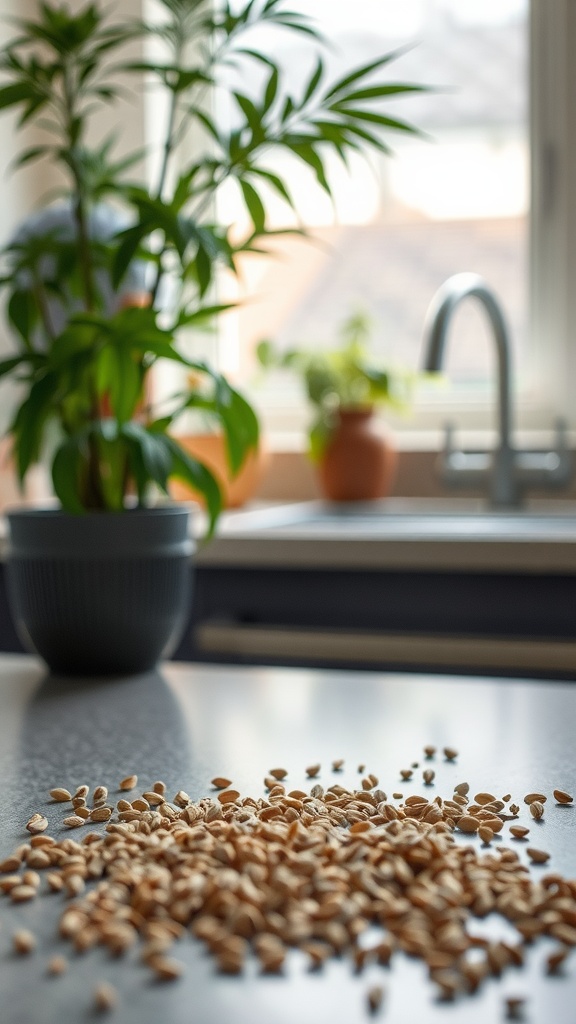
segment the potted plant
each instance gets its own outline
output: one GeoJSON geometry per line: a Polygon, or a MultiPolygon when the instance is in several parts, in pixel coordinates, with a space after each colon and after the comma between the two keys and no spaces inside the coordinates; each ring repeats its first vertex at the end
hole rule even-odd
{"type": "Polygon", "coordinates": [[[204,495],[211,530],[220,511],[220,491],[212,473],[178,443],[174,425],[187,409],[201,409],[213,417],[224,431],[230,465],[235,471],[258,440],[258,423],[250,403],[206,362],[189,359],[181,336],[223,312],[213,294],[218,272],[238,273],[239,254],[258,251],[268,233],[265,188],[293,204],[285,181],[265,162],[269,152],[283,149],[313,169],[319,187],[330,193],[324,154],[368,148],[388,152],[379,132],[383,127],[411,133],[416,129],[379,111],[379,102],[422,87],[380,80],[379,73],[397,56],[394,52],[328,81],[321,53],[323,42],[307,16],[293,13],[279,0],[250,0],[232,9],[227,0],[158,0],[155,21],[116,21],[108,4],[39,0],[34,16],[16,21],[17,33],[0,58],[0,108],[19,111],[19,127],[34,126],[40,142],[19,152],[20,168],[40,159],[60,171],[63,193],[10,241],[3,252],[6,311],[17,350],[0,364],[0,375],[17,380],[21,396],[9,429],[20,480],[39,459],[49,462],[57,510],[12,512],[9,582],[14,615],[21,633],[52,667],[64,671],[124,671],[146,668],[169,651],[186,617],[181,605],[190,555],[186,510],[155,502],[177,476],[204,495]],[[142,153],[118,157],[113,134],[99,141],[92,130],[95,113],[111,111],[121,89],[120,73],[141,93],[150,81],[164,95],[166,115],[157,179],[150,181],[146,171],[134,178],[142,153]],[[315,65],[288,88],[273,58],[250,44],[250,33],[263,24],[313,41],[315,65]],[[228,226],[216,222],[213,203],[221,187],[235,183],[252,223],[244,237],[233,241],[228,226]],[[164,360],[182,367],[183,385],[157,407],[153,388],[156,366],[164,360]],[[222,126],[211,112],[210,96],[221,87],[234,99],[235,119],[222,126]],[[134,46],[151,37],[164,48],[162,57],[134,59],[134,46]],[[245,89],[246,67],[261,71],[256,95],[245,89]],[[44,605],[38,599],[43,585],[48,589],[44,605]],[[134,291],[134,271],[143,272],[134,291]],[[166,608],[159,601],[171,592],[166,608]]]}
{"type": "Polygon", "coordinates": [[[390,433],[384,431],[374,415],[377,407],[389,407],[405,411],[410,397],[413,374],[380,366],[369,354],[368,343],[371,327],[369,319],[363,312],[351,314],[343,324],[341,330],[341,342],[336,348],[290,348],[282,352],[269,341],[262,341],[257,348],[257,358],[264,369],[285,369],[297,374],[304,384],[306,396],[315,412],[309,429],[309,455],[317,467],[320,486],[325,497],[335,501],[363,501],[385,497],[392,489],[397,465],[397,451],[390,433]]]}

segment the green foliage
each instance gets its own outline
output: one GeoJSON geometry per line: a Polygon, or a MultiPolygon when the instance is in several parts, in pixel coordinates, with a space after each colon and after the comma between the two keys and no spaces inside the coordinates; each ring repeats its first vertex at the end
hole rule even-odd
{"type": "MultiPolygon", "coordinates": [[[[113,3],[38,0],[34,16],[16,21],[17,32],[0,57],[0,110],[16,110],[20,125],[35,124],[40,142],[20,152],[16,168],[41,160],[58,166],[64,175],[73,233],[47,230],[9,244],[3,251],[4,267],[0,281],[7,294],[6,312],[19,352],[0,364],[0,375],[16,377],[25,394],[10,426],[20,478],[49,451],[55,491],[63,506],[74,511],[123,508],[131,492],[143,504],[154,487],[166,492],[171,476],[181,477],[205,495],[213,528],[221,505],[217,484],[206,468],[187,456],[172,435],[173,422],[187,408],[201,408],[224,429],[231,468],[236,471],[258,439],[258,422],[249,402],[206,364],[189,364],[180,339],[182,330],[212,321],[226,308],[214,301],[213,289],[220,269],[236,274],[238,254],[262,251],[269,229],[265,196],[270,189],[290,207],[294,205],[285,181],[266,164],[268,156],[284,150],[311,169],[320,188],[331,194],[325,159],[332,151],[344,160],[351,150],[389,151],[383,132],[418,133],[413,126],[382,111],[380,104],[425,87],[380,78],[400,53],[389,53],[330,82],[322,54],[326,44],[308,15],[292,12],[282,0],[250,0],[232,5],[226,0],[158,0],[157,20],[116,22],[113,3]],[[139,92],[150,82],[167,98],[159,171],[154,183],[131,179],[141,153],[118,159],[114,136],[94,144],[91,129],[93,116],[109,108],[121,94],[126,77],[139,92]],[[273,58],[251,46],[251,32],[262,24],[306,39],[314,52],[310,68],[288,83],[273,58]],[[181,363],[196,384],[169,399],[167,411],[147,406],[145,378],[163,358],[181,363]],[[149,304],[110,314],[102,287],[103,276],[118,290],[136,259],[150,269],[149,304]],[[233,181],[251,222],[245,237],[232,241],[228,228],[212,221],[218,190],[233,181]],[[125,214],[126,226],[107,239],[95,238],[90,219],[99,204],[111,202],[125,214]],[[236,113],[230,125],[218,123],[208,97],[223,87],[232,95],[236,113]],[[164,54],[153,61],[129,59],[127,48],[151,35],[162,44],[164,54]],[[161,285],[168,276],[178,289],[172,310],[160,310],[161,285]],[[258,69],[261,82],[256,95],[248,95],[249,68],[258,69]],[[65,313],[65,327],[55,327],[52,314],[55,302],[65,313]]],[[[370,397],[387,393],[387,377],[357,369],[352,391],[361,383],[370,397]]],[[[319,401],[328,384],[310,367],[310,396],[319,401]]],[[[348,376],[359,353],[352,346],[345,356],[348,376]]]]}
{"type": "Polygon", "coordinates": [[[308,401],[314,409],[314,417],[309,430],[310,456],[315,462],[321,458],[333,427],[339,409],[362,408],[378,406],[387,406],[404,411],[409,403],[414,374],[382,368],[369,356],[368,343],[371,327],[369,319],[362,313],[353,313],[343,324],[341,330],[341,344],[333,349],[291,348],[280,352],[270,341],[261,341],[256,351],[260,365],[266,370],[283,369],[293,372],[302,379],[308,401]]]}

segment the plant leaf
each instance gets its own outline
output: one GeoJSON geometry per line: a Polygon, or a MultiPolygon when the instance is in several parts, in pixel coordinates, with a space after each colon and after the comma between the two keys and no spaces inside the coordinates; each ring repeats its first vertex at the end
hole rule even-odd
{"type": "Polygon", "coordinates": [[[290,207],[294,209],[295,205],[284,181],[276,174],[265,169],[255,167],[251,169],[251,175],[258,175],[268,182],[281,197],[287,202],[290,207]]]}
{"type": "Polygon", "coordinates": [[[264,137],[261,116],[260,112],[252,100],[248,97],[235,91],[233,95],[246,118],[247,122],[253,133],[254,137],[264,137]]]}
{"type": "Polygon", "coordinates": [[[6,85],[0,88],[0,109],[5,109],[23,102],[30,102],[35,95],[33,88],[29,85],[24,83],[15,83],[10,85],[6,85]]]}
{"type": "Polygon", "coordinates": [[[194,325],[199,326],[215,319],[221,313],[237,307],[238,303],[221,303],[202,307],[192,312],[182,310],[179,315],[177,320],[176,327],[180,327],[194,325]]]}
{"type": "Polygon", "coordinates": [[[278,93],[279,77],[279,71],[276,65],[272,65],[272,69],[265,88],[263,106],[263,112],[269,111],[278,93]]]}
{"type": "Polygon", "coordinates": [[[347,103],[361,101],[368,99],[381,98],[397,95],[426,92],[430,92],[430,87],[424,85],[420,85],[407,83],[388,83],[386,84],[376,85],[348,93],[340,99],[339,103],[347,103]]]}
{"type": "Polygon", "coordinates": [[[23,364],[35,360],[41,361],[43,357],[30,353],[23,353],[23,354],[0,361],[0,377],[13,373],[14,369],[23,364]]]}
{"type": "Polygon", "coordinates": [[[121,430],[121,434],[137,447],[147,479],[156,483],[166,493],[168,480],[172,466],[172,458],[170,450],[166,445],[162,434],[153,432],[133,421],[124,425],[121,430]]]}
{"type": "Polygon", "coordinates": [[[46,373],[35,381],[30,389],[28,396],[19,407],[11,428],[14,438],[18,475],[21,482],[30,466],[39,459],[41,445],[47,420],[56,412],[54,402],[58,379],[54,373],[46,373]]]}
{"type": "Polygon", "coordinates": [[[372,72],[381,68],[395,60],[405,52],[407,48],[400,48],[386,54],[380,58],[367,64],[355,69],[338,80],[324,95],[325,101],[345,91],[348,86],[366,77],[372,72]]]}
{"type": "Polygon", "coordinates": [[[292,150],[302,161],[310,166],[314,171],[318,182],[322,188],[328,195],[332,196],[332,191],[326,176],[323,162],[312,143],[298,142],[291,145],[292,150]]]}
{"type": "Polygon", "coordinates": [[[323,76],[324,70],[324,64],[320,55],[317,60],[316,67],[309,80],[299,107],[304,107],[315,93],[323,76]]]}
{"type": "Polygon", "coordinates": [[[264,205],[257,191],[246,179],[242,178],[239,182],[247,208],[253,223],[255,232],[259,234],[265,231],[266,213],[264,205]]]}
{"type": "Polygon", "coordinates": [[[123,278],[135,256],[143,239],[148,236],[152,228],[151,221],[144,220],[133,227],[126,230],[119,236],[121,240],[115,255],[112,268],[112,282],[115,288],[118,288],[123,278]]]}
{"type": "Polygon", "coordinates": [[[119,423],[123,424],[130,420],[133,415],[142,392],[142,368],[136,361],[128,346],[115,345],[110,347],[110,358],[112,366],[111,378],[109,383],[111,407],[119,423]]]}
{"type": "Polygon", "coordinates": [[[69,438],[57,450],[52,463],[51,472],[54,491],[64,510],[73,514],[81,514],[86,511],[79,497],[79,486],[83,460],[79,446],[78,438],[69,438]]]}
{"type": "Polygon", "coordinates": [[[217,520],[222,508],[222,496],[217,480],[209,469],[191,456],[178,444],[177,440],[167,435],[162,435],[162,441],[168,448],[172,457],[172,466],[170,475],[182,480],[205,498],[209,521],[207,537],[212,537],[217,520]]]}
{"type": "Polygon", "coordinates": [[[30,345],[32,328],[37,321],[36,308],[27,292],[20,290],[15,290],[11,296],[7,306],[8,317],[11,323],[27,345],[30,345]]]}

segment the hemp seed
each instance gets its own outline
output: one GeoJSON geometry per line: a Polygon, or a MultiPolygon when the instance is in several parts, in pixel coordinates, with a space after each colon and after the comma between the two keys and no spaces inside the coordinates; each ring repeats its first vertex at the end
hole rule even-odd
{"type": "Polygon", "coordinates": [[[53,976],[60,976],[66,972],[68,968],[68,962],[64,956],[58,955],[54,955],[48,962],[47,969],[47,973],[53,976]]]}
{"type": "Polygon", "coordinates": [[[536,864],[543,864],[547,862],[550,858],[550,854],[541,850],[534,848],[528,847],[526,851],[531,861],[536,864]]]}
{"type": "Polygon", "coordinates": [[[71,801],[72,797],[71,793],[65,788],[58,787],[49,791],[50,798],[56,802],[67,802],[71,801]]]}
{"type": "Polygon", "coordinates": [[[26,829],[33,835],[39,834],[45,831],[48,826],[48,821],[45,816],[37,812],[38,813],[33,814],[26,824],[26,829]]]}
{"type": "Polygon", "coordinates": [[[138,777],[135,773],[124,778],[120,781],[118,786],[119,790],[124,791],[129,791],[134,789],[137,785],[138,781],[138,777]]]}
{"type": "Polygon", "coordinates": [[[380,1010],[383,1000],[384,991],[382,986],[375,985],[370,988],[367,994],[367,999],[369,1012],[373,1014],[380,1010]]]}
{"type": "MultiPolygon", "coordinates": [[[[241,974],[250,956],[256,956],[263,973],[281,973],[289,947],[300,948],[317,971],[328,958],[345,956],[358,972],[368,965],[389,964],[397,950],[422,960],[442,999],[452,1000],[477,991],[489,977],[501,977],[511,966],[523,966],[525,946],[543,935],[559,944],[545,963],[553,973],[576,944],[576,883],[554,872],[535,880],[536,866],[546,864],[550,854],[527,846],[528,866],[511,847],[493,842],[510,816],[501,812],[505,802],[482,790],[469,802],[469,783],[458,784],[451,800],[424,789],[390,804],[375,775],[362,773],[363,781],[352,789],[336,784],[289,790],[270,773],[265,796],[242,796],[227,780],[220,792],[193,800],[181,789],[171,804],[156,789],[133,801],[119,800],[117,813],[104,804],[88,811],[91,821],[103,820],[101,832],[84,830],[82,840],[35,835],[1,863],[0,892],[15,904],[38,897],[43,869],[48,888],[61,895],[59,934],[77,954],[101,945],[113,956],[123,956],[139,941],[138,957],[160,981],[176,980],[184,968],[169,956],[172,944],[189,931],[206,945],[220,971],[241,974]],[[473,922],[493,914],[505,919],[518,932],[515,942],[492,941],[479,937],[473,922]],[[379,942],[366,942],[372,926],[385,929],[379,942]],[[489,849],[473,840],[475,832],[489,849]]],[[[524,838],[530,830],[518,824],[509,829],[512,838],[524,838]]],[[[380,1008],[381,995],[367,1004],[371,1013],[380,1008]]],[[[97,1009],[111,1010],[104,995],[97,1009]]],[[[533,799],[529,806],[533,812],[544,803],[533,799]]]]}
{"type": "Polygon", "coordinates": [[[19,955],[27,955],[34,951],[36,947],[36,939],[32,932],[26,929],[18,929],[12,936],[13,947],[15,952],[19,955]]]}
{"type": "Polygon", "coordinates": [[[94,1007],[97,1012],[108,1012],[114,1009],[118,1002],[118,994],[116,989],[110,984],[106,982],[99,983],[94,991],[94,1007]]]}
{"type": "Polygon", "coordinates": [[[216,777],[211,780],[212,786],[217,789],[227,789],[232,784],[230,780],[224,777],[216,777]]]}
{"type": "Polygon", "coordinates": [[[529,833],[530,829],[524,826],[510,826],[510,832],[514,838],[521,839],[525,838],[529,833]]]}

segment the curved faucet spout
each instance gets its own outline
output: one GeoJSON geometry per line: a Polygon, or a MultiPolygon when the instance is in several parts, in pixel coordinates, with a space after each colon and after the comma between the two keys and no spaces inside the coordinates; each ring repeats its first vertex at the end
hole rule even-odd
{"type": "Polygon", "coordinates": [[[502,310],[490,288],[481,276],[473,273],[460,273],[451,277],[439,288],[430,305],[425,319],[425,369],[430,372],[440,371],[443,361],[448,330],[455,310],[465,298],[474,297],[482,303],[490,322],[497,351],[498,371],[498,417],[499,443],[501,448],[509,449],[511,445],[511,355],[508,331],[502,310]]]}
{"type": "Polygon", "coordinates": [[[565,437],[565,426],[563,422],[558,423],[556,452],[521,452],[514,449],[511,443],[511,354],[507,328],[502,311],[492,291],[480,276],[472,273],[460,273],[449,278],[436,293],[428,310],[425,323],[425,369],[430,372],[439,371],[443,361],[447,335],[454,311],[465,298],[472,297],[480,301],[488,316],[497,350],[498,368],[498,418],[499,435],[498,444],[492,453],[468,453],[456,451],[452,446],[452,428],[448,428],[446,434],[446,446],[441,464],[444,481],[450,485],[479,486],[488,489],[491,505],[502,508],[513,508],[519,506],[528,487],[562,488],[568,485],[572,476],[573,468],[565,437]]]}

